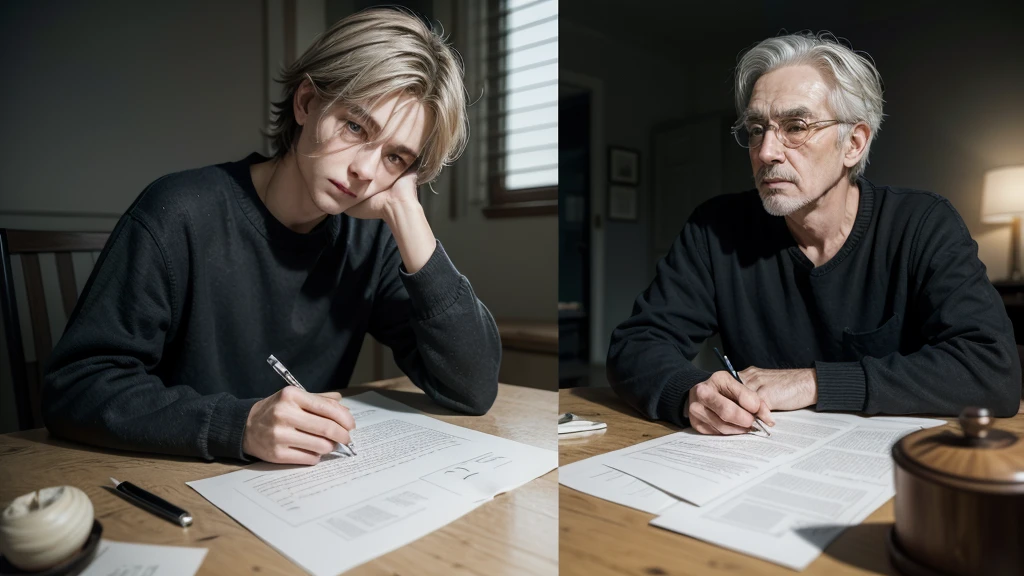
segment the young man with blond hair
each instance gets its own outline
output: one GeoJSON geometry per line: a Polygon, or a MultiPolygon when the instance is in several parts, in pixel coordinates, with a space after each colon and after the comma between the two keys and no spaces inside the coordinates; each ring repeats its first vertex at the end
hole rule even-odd
{"type": "Polygon", "coordinates": [[[95,445],[201,457],[256,458],[279,463],[313,464],[339,444],[348,444],[355,423],[335,390],[347,386],[367,332],[392,349],[397,364],[435,403],[471,414],[484,414],[495,400],[501,352],[495,322],[434,237],[417,197],[417,185],[429,182],[461,153],[468,136],[462,70],[456,53],[414,16],[393,9],[372,9],[339,21],[282,73],[287,96],[277,104],[271,133],[277,153],[270,159],[255,153],[242,160],[168,175],[148,186],[117,224],[53,354],[43,388],[43,416],[51,433],[95,445]],[[309,392],[288,386],[266,362],[271,353],[288,366],[309,392]]]}

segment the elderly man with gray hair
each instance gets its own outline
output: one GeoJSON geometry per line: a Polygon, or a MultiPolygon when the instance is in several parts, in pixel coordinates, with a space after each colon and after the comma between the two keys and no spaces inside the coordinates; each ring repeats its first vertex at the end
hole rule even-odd
{"type": "Polygon", "coordinates": [[[999,417],[1017,413],[1021,388],[1021,372],[1011,324],[977,254],[977,246],[956,210],[945,198],[930,192],[876,185],[862,177],[871,145],[883,120],[881,76],[870,61],[828,35],[795,34],[765,39],[743,55],[736,68],[735,91],[738,119],[732,131],[738,143],[748,150],[757,190],[715,197],[695,210],[663,260],[651,285],[636,299],[632,315],[614,330],[608,355],[608,378],[618,394],[647,417],[687,425],[705,434],[734,434],[748,431],[757,417],[772,426],[771,411],[806,408],[894,414],[925,413],[953,415],[966,406],[988,407],[999,417]],[[701,342],[718,332],[742,383],[725,371],[709,373],[692,364],[701,342]]]}

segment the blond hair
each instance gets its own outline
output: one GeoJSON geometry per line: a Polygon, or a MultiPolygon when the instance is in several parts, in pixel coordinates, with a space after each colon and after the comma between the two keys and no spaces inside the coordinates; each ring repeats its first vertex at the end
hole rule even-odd
{"type": "Polygon", "coordinates": [[[372,8],[358,12],[339,21],[315,40],[300,58],[283,69],[278,81],[285,86],[285,98],[274,103],[273,118],[268,135],[272,140],[276,158],[281,158],[294,149],[302,128],[297,122],[293,110],[294,97],[303,80],[310,79],[317,94],[327,102],[321,111],[320,118],[334,105],[359,105],[368,109],[388,96],[402,94],[413,97],[433,114],[433,127],[424,144],[416,167],[420,184],[435,180],[443,167],[455,161],[465,149],[469,133],[462,63],[456,51],[414,15],[396,8],[372,8]]]}
{"type": "Polygon", "coordinates": [[[815,34],[805,31],[800,33],[778,36],[761,41],[740,58],[735,73],[735,105],[741,121],[756,82],[764,74],[783,67],[804,64],[817,68],[829,85],[828,103],[836,118],[845,123],[839,130],[839,144],[848,137],[855,123],[864,122],[870,127],[870,133],[864,153],[856,165],[851,168],[847,178],[852,183],[863,173],[867,164],[871,146],[880,128],[883,118],[883,89],[880,75],[867,53],[858,53],[827,32],[815,34]]]}

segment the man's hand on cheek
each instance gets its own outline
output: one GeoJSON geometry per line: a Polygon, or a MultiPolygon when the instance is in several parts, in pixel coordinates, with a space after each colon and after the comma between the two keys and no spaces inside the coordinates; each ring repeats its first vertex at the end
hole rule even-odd
{"type": "Polygon", "coordinates": [[[387,219],[388,210],[404,209],[412,206],[419,207],[417,192],[417,173],[413,171],[398,178],[390,188],[380,191],[345,211],[349,216],[362,219],[387,219]]]}
{"type": "Polygon", "coordinates": [[[757,368],[752,366],[738,372],[740,377],[747,388],[757,393],[760,398],[766,402],[770,410],[796,410],[816,404],[817,400],[817,386],[816,373],[813,368],[801,369],[784,369],[778,370],[757,368]]]}
{"type": "Polygon", "coordinates": [[[426,264],[435,251],[436,241],[417,196],[417,172],[411,171],[399,178],[389,189],[381,191],[346,211],[350,216],[358,218],[368,218],[383,219],[390,229],[395,239],[407,273],[414,274],[426,264]]]}

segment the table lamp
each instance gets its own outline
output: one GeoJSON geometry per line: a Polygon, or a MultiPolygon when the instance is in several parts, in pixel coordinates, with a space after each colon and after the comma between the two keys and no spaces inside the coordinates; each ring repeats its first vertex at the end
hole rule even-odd
{"type": "Polygon", "coordinates": [[[982,203],[982,221],[986,223],[1012,223],[1012,231],[1009,280],[1018,282],[1024,280],[1022,276],[1020,252],[1021,236],[1021,218],[1024,214],[1024,166],[1015,166],[990,170],[985,174],[982,203]]]}

